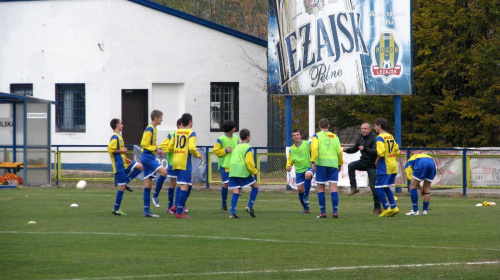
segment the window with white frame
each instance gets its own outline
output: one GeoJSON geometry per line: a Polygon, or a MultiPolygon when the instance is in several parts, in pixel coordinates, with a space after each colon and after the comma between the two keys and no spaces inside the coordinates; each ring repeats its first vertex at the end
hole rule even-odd
{"type": "Polygon", "coordinates": [[[211,83],[210,108],[210,131],[215,132],[223,131],[223,122],[230,120],[235,122],[238,128],[239,111],[238,113],[238,99],[239,83],[226,83],[215,82],[211,83]]]}
{"type": "Polygon", "coordinates": [[[85,84],[81,83],[75,84],[56,84],[56,95],[55,99],[56,103],[56,132],[85,132],[86,130],[85,84]]]}

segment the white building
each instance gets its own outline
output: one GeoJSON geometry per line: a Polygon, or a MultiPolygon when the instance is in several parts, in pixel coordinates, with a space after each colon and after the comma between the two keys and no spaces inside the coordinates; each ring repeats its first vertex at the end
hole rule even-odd
{"type": "Polygon", "coordinates": [[[70,0],[48,1],[0,1],[0,92],[24,94],[57,102],[52,115],[52,145],[102,145],[108,143],[111,132],[109,123],[112,118],[121,118],[125,126],[123,135],[127,144],[139,144],[144,129],[150,121],[149,114],[154,108],[164,112],[164,122],[158,129],[158,143],[175,128],[176,120],[186,111],[193,115],[198,145],[213,145],[222,132],[221,124],[225,118],[236,120],[238,129],[245,128],[252,130],[252,146],[267,146],[267,112],[266,73],[257,67],[267,68],[266,54],[267,41],[245,34],[145,0],[70,0]]]}

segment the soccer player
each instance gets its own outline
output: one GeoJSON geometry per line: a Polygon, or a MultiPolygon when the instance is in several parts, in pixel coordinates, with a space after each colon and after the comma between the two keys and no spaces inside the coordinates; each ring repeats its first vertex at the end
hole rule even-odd
{"type": "Polygon", "coordinates": [[[287,161],[286,168],[289,173],[294,165],[295,167],[296,179],[296,183],[299,194],[299,200],[303,208],[302,213],[310,213],[309,205],[309,201],[308,197],[311,185],[311,180],[315,173],[311,166],[310,155],[310,142],[302,140],[302,136],[300,131],[296,129],[292,133],[292,137],[293,143],[289,151],[289,155],[287,161]]]}
{"type": "Polygon", "coordinates": [[[253,206],[259,190],[259,186],[255,177],[258,171],[255,167],[255,163],[252,148],[249,144],[251,136],[249,129],[242,129],[239,134],[240,135],[241,143],[236,146],[232,153],[229,171],[229,181],[228,188],[233,190],[230,213],[229,218],[240,218],[236,213],[236,209],[241,189],[247,187],[252,187],[252,192],[251,190],[249,201],[245,209],[251,217],[255,218],[256,216],[254,212],[253,206]]]}
{"type": "Polygon", "coordinates": [[[191,158],[192,155],[198,158],[202,159],[201,154],[196,149],[196,133],[192,130],[193,120],[191,114],[186,113],[181,116],[181,126],[174,134],[171,140],[168,144],[167,151],[169,153],[173,153],[172,164],[173,171],[177,176],[177,181],[180,186],[180,189],[178,197],[178,205],[176,208],[175,218],[191,218],[183,213],[183,210],[191,188],[192,167],[191,158]]]}
{"type": "MultiPolygon", "coordinates": [[[[168,205],[167,210],[173,206],[174,198],[175,188],[177,181],[177,177],[174,173],[172,167],[172,161],[173,153],[166,153],[166,157],[168,165],[167,172],[169,180],[168,199],[168,205]]],[[[161,190],[166,177],[160,175],[157,180],[155,190],[152,199],[153,205],[158,208],[160,207],[159,203],[159,199],[158,197],[161,190]]],[[[160,145],[160,147],[163,151],[167,151],[169,141],[171,140],[175,132],[173,131],[167,135],[167,136],[160,145]]],[[[181,119],[177,119],[177,128],[178,130],[181,124],[181,119]]],[[[171,213],[168,210],[166,211],[171,213]]]]}
{"type": "Polygon", "coordinates": [[[418,199],[418,195],[417,188],[420,189],[420,184],[423,180],[423,187],[421,191],[421,194],[424,198],[422,211],[421,215],[427,215],[428,210],[430,201],[430,191],[431,183],[435,176],[436,172],[436,166],[431,156],[424,154],[415,154],[409,158],[405,166],[405,172],[410,183],[410,193],[413,209],[409,212],[405,214],[409,216],[414,216],[419,215],[418,199]]]}
{"type": "Polygon", "coordinates": [[[161,124],[163,120],[163,113],[158,110],[153,110],[150,116],[152,121],[145,130],[141,142],[142,151],[141,160],[144,171],[144,191],[143,195],[144,207],[143,217],[150,217],[156,218],[160,217],[150,211],[150,207],[152,180],[157,172],[161,175],[165,177],[167,176],[167,171],[157,162],[155,157],[156,153],[162,156],[164,155],[162,150],[157,145],[157,126],[161,124]]]}
{"type": "Polygon", "coordinates": [[[375,122],[375,129],[378,134],[376,138],[377,158],[375,162],[377,166],[377,176],[375,186],[376,189],[381,202],[384,209],[378,217],[392,217],[400,212],[396,204],[393,192],[390,187],[395,185],[395,179],[398,171],[397,162],[397,158],[400,153],[399,146],[392,135],[386,132],[387,126],[387,120],[379,117],[375,122]]]}
{"type": "Polygon", "coordinates": [[[126,215],[120,209],[121,203],[125,189],[129,186],[125,185],[135,178],[141,172],[143,168],[141,164],[131,160],[126,157],[128,150],[125,146],[123,138],[121,136],[123,129],[123,125],[120,119],[115,118],[111,120],[110,125],[113,130],[113,133],[107,148],[111,158],[113,171],[115,175],[115,181],[118,186],[114,208],[112,212],[115,215],[126,215]]]}
{"type": "Polygon", "coordinates": [[[213,152],[218,158],[218,167],[220,171],[222,179],[221,195],[222,201],[222,206],[221,211],[224,213],[228,213],[227,206],[228,186],[229,182],[229,166],[233,149],[238,145],[239,141],[238,136],[234,135],[236,128],[236,124],[232,121],[227,121],[223,123],[224,134],[219,137],[216,142],[213,148],[213,152]]]}
{"type": "Polygon", "coordinates": [[[327,218],[326,209],[325,187],[328,182],[333,210],[333,218],[338,218],[338,207],[339,199],[337,187],[339,169],[343,163],[343,154],[339,139],[335,134],[329,131],[330,124],[326,118],[322,118],[319,122],[320,131],[313,135],[312,142],[310,147],[311,151],[311,156],[310,160],[312,164],[312,168],[316,173],[316,180],[318,187],[318,200],[321,212],[316,218],[327,218]]]}

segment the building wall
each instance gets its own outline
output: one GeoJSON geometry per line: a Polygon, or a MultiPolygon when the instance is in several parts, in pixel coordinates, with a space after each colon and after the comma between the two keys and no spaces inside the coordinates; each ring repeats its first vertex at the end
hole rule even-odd
{"type": "Polygon", "coordinates": [[[54,124],[52,130],[52,144],[96,145],[108,143],[110,132],[109,119],[121,116],[121,89],[147,89],[149,93],[149,110],[158,109],[164,112],[164,123],[158,127],[158,143],[175,127],[175,122],[184,111],[192,114],[199,145],[213,145],[221,133],[210,133],[210,82],[239,82],[239,127],[252,130],[252,146],[267,146],[267,94],[265,90],[266,74],[248,62],[248,56],[265,68],[266,64],[266,48],[259,45],[175,16],[124,0],[64,0],[60,1],[26,1],[0,2],[0,59],[0,92],[9,92],[10,83],[32,83],[35,97],[55,101],[55,83],[86,83],[86,133],[56,133],[54,124]]]}

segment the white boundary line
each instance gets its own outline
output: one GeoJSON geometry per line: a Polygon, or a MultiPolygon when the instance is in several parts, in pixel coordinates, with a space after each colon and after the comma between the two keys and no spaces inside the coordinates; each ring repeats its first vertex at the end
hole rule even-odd
{"type": "Polygon", "coordinates": [[[212,239],[219,240],[217,239],[243,241],[279,243],[294,243],[305,244],[328,245],[364,246],[392,247],[407,248],[430,249],[459,250],[486,251],[500,251],[500,248],[477,248],[455,247],[433,246],[402,245],[388,244],[353,243],[345,242],[329,242],[307,241],[285,240],[252,238],[240,237],[205,236],[187,235],[150,234],[134,233],[123,233],[101,232],[34,232],[12,231],[0,231],[0,234],[55,234],[62,235],[60,234],[73,235],[99,235],[122,236],[145,237],[159,237],[182,238],[188,238],[190,239],[195,238],[212,239]]]}
{"type": "Polygon", "coordinates": [[[500,264],[499,260],[495,261],[473,262],[463,262],[437,263],[415,264],[387,265],[354,266],[342,267],[313,268],[297,269],[269,270],[239,271],[202,272],[198,273],[178,273],[166,274],[135,276],[115,276],[105,277],[60,279],[58,280],[97,280],[120,279],[129,279],[152,278],[167,278],[172,277],[195,276],[229,275],[242,274],[278,273],[303,272],[328,271],[343,270],[371,269],[390,268],[426,267],[439,266],[453,266],[476,265],[495,265],[500,264]]]}

